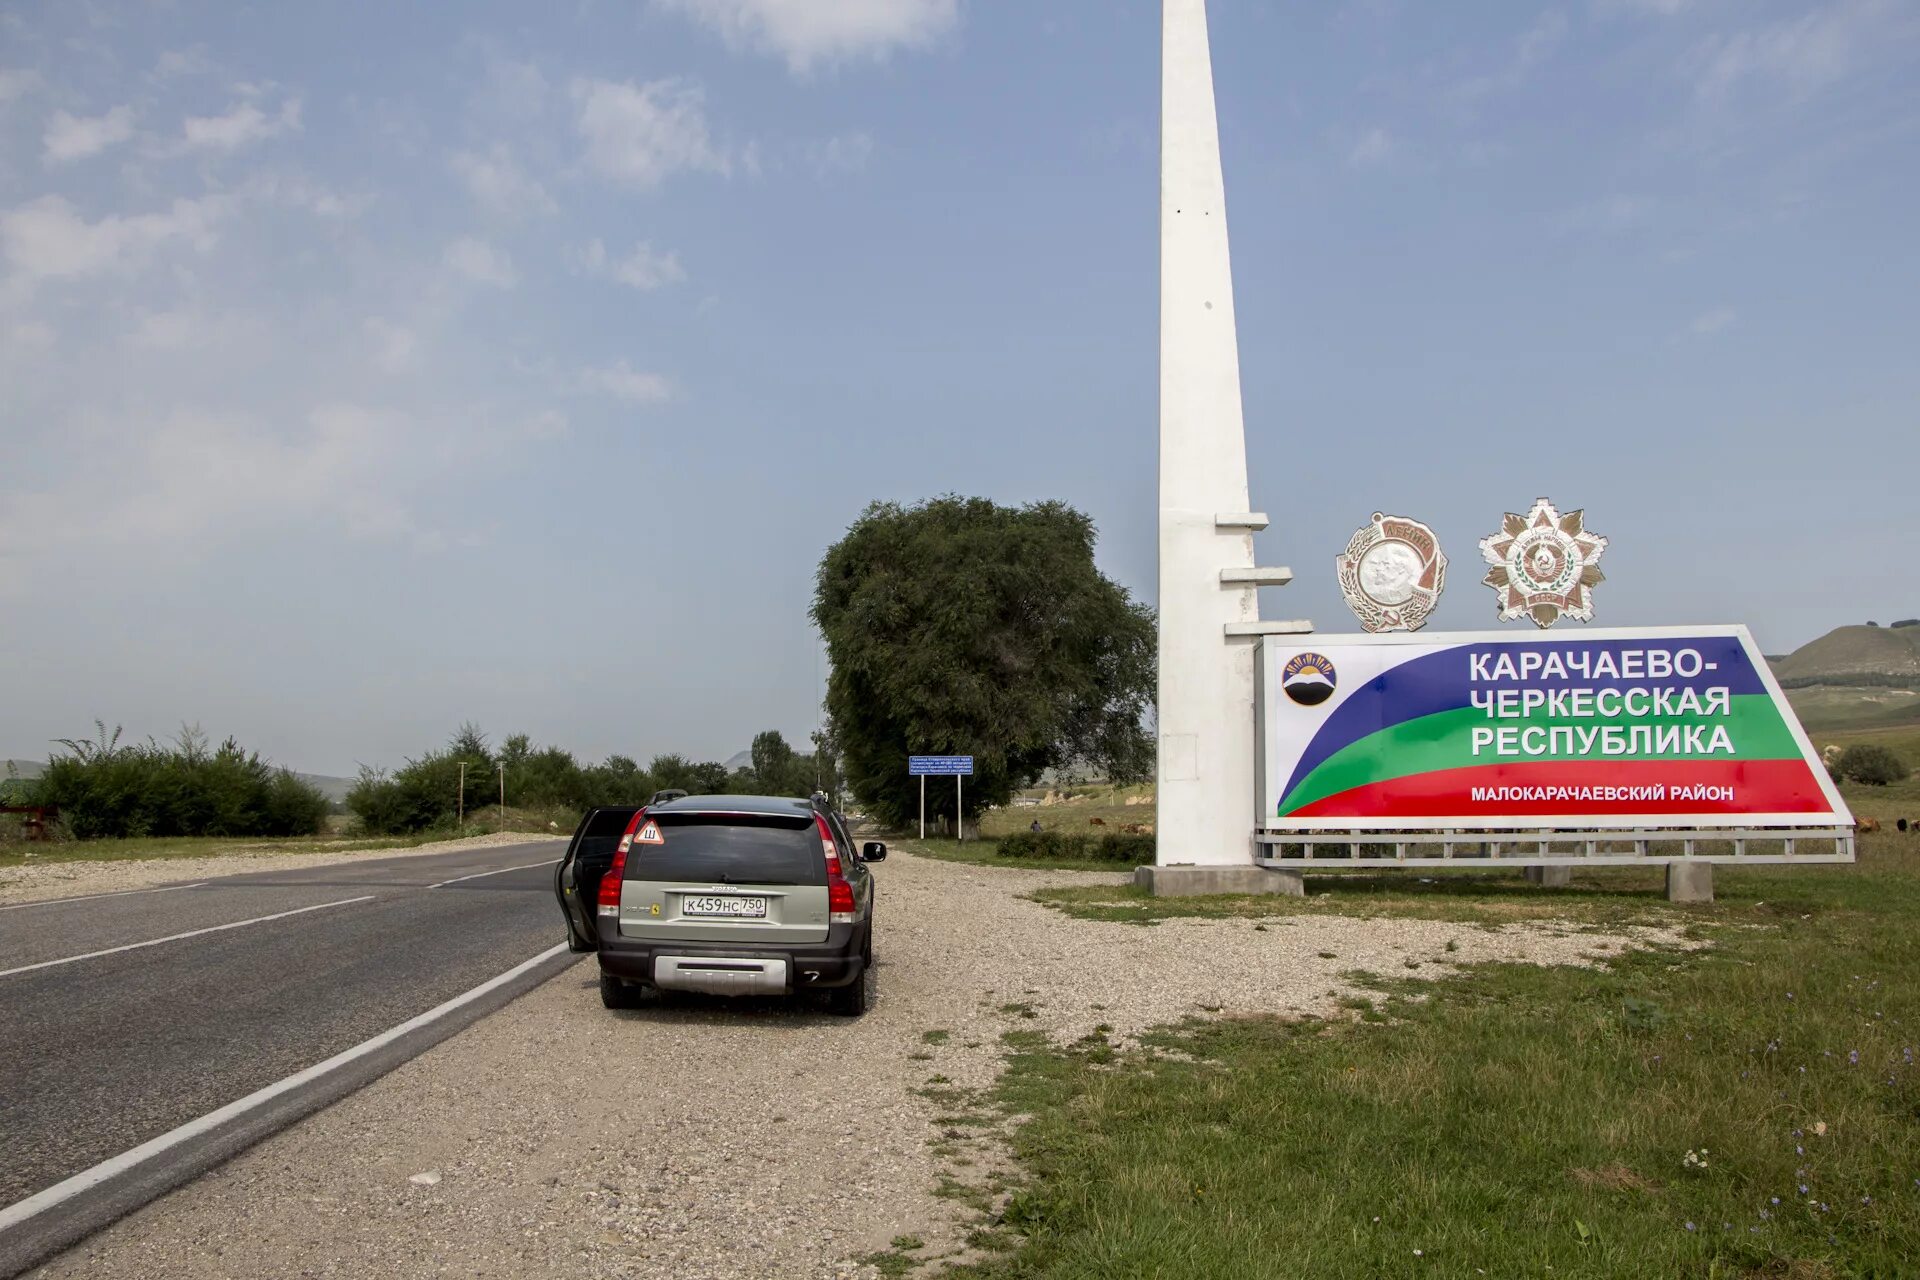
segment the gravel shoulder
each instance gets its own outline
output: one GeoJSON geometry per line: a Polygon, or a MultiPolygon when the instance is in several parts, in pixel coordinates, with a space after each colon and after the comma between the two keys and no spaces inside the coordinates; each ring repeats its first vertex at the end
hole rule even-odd
{"type": "Polygon", "coordinates": [[[570,834],[510,832],[462,838],[410,847],[226,854],[194,858],[129,858],[100,861],[57,862],[0,869],[0,905],[188,883],[232,875],[320,867],[373,860],[439,854],[466,849],[530,843],[559,838],[570,834]]]}
{"type": "Polygon", "coordinates": [[[142,1210],[34,1273],[43,1277],[411,1276],[826,1277],[870,1274],[853,1260],[907,1234],[923,1238],[929,1258],[955,1249],[966,1211],[932,1192],[948,1168],[931,1150],[945,1107],[920,1092],[937,1075],[946,1090],[990,1087],[1002,1068],[1001,1033],[1020,1028],[1071,1040],[1104,1023],[1116,1041],[1201,1012],[1325,1015],[1353,988],[1339,975],[1351,970],[1431,977],[1479,960],[1592,965],[1630,945],[1680,944],[1677,934],[1652,928],[1604,934],[1549,922],[1487,928],[1440,921],[1312,917],[1171,920],[1153,927],[1072,919],[1022,897],[1043,884],[1123,882],[1123,875],[981,868],[898,854],[878,870],[879,1007],[857,1022],[780,1005],[688,1000],[618,1015],[601,1009],[590,959],[366,1088],[142,1210]]]}

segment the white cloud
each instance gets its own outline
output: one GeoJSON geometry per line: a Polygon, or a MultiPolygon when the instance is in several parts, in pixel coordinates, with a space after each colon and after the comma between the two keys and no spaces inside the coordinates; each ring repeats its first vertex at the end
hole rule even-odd
{"type": "Polygon", "coordinates": [[[1631,231],[1645,225],[1651,219],[1655,201],[1645,196],[1617,193],[1603,199],[1566,211],[1556,221],[1557,229],[1566,234],[1618,234],[1631,231]]]}
{"type": "Polygon", "coordinates": [[[12,352],[39,354],[51,349],[56,341],[55,331],[45,323],[36,321],[21,321],[10,325],[8,331],[8,346],[12,352]]]}
{"type": "Polygon", "coordinates": [[[204,319],[192,311],[182,309],[145,314],[129,336],[133,344],[144,349],[162,351],[177,351],[204,348],[211,329],[204,319]]]}
{"type": "Polygon", "coordinates": [[[896,49],[926,47],[947,34],[958,24],[958,0],[654,0],[656,9],[683,14],[719,33],[731,47],[757,49],[783,58],[795,74],[805,73],[817,64],[862,58],[882,59],[896,49]]]}
{"type": "Polygon", "coordinates": [[[627,402],[653,404],[665,402],[673,397],[674,391],[671,382],[661,374],[633,370],[627,360],[623,359],[609,366],[582,369],[576,377],[576,386],[581,391],[603,393],[627,402]]]}
{"type": "Polygon", "coordinates": [[[509,147],[502,143],[497,143],[485,153],[465,151],[456,153],[450,161],[454,171],[466,184],[475,201],[493,211],[513,218],[557,212],[557,205],[541,183],[524,173],[515,162],[509,147]]]}
{"type": "Polygon", "coordinates": [[[1565,39],[1569,26],[1566,16],[1557,9],[1544,14],[1515,40],[1513,52],[1503,67],[1491,73],[1471,78],[1455,86],[1451,94],[1456,100],[1470,104],[1490,96],[1514,91],[1524,84],[1535,70],[1556,52],[1565,39]]]}
{"type": "Polygon", "coordinates": [[[37,88],[41,82],[38,73],[30,70],[0,68],[0,103],[8,102],[20,97],[37,88]]]}
{"type": "Polygon", "coordinates": [[[363,322],[363,330],[373,348],[373,357],[377,366],[387,373],[402,373],[413,365],[417,346],[416,336],[412,330],[375,315],[363,322]]]}
{"type": "Polygon", "coordinates": [[[457,239],[447,247],[444,257],[446,265],[461,275],[476,282],[497,287],[512,287],[518,280],[510,256],[481,239],[469,236],[457,239]]]}
{"type": "Polygon", "coordinates": [[[521,425],[521,434],[526,439],[536,441],[547,441],[565,437],[570,430],[569,421],[565,413],[549,408],[529,416],[521,425]]]}
{"type": "Polygon", "coordinates": [[[283,103],[277,116],[269,116],[251,102],[242,102],[224,115],[186,118],[183,125],[182,148],[189,150],[213,151],[231,153],[244,147],[301,128],[301,104],[298,98],[290,98],[283,103]]]}
{"type": "Polygon", "coordinates": [[[72,436],[70,481],[37,490],[0,491],[0,589],[24,576],[40,558],[104,547],[138,548],[171,554],[182,544],[235,533],[244,526],[299,521],[334,524],[355,537],[395,537],[414,532],[414,521],[394,490],[411,423],[403,415],[347,403],[316,407],[303,419],[279,424],[239,414],[188,407],[72,436]],[[116,494],[112,504],[96,500],[102,490],[116,494]]]}
{"type": "Polygon", "coordinates": [[[1368,130],[1354,143],[1347,156],[1348,163],[1355,167],[1372,167],[1380,165],[1390,158],[1395,148],[1394,139],[1386,129],[1377,126],[1368,130]]]}
{"type": "Polygon", "coordinates": [[[1859,0],[1853,3],[1839,3],[1785,21],[1704,41],[1693,53],[1697,93],[1704,98],[1724,97],[1751,80],[1784,85],[1791,93],[1801,96],[1843,77],[1866,46],[1873,41],[1889,6],[1879,0],[1859,0]]]}
{"type": "Polygon", "coordinates": [[[232,197],[215,195],[194,200],[178,199],[164,212],[128,216],[110,215],[89,223],[61,196],[45,196],[0,214],[0,252],[9,267],[9,280],[17,287],[46,279],[84,277],[136,265],[154,248],[170,241],[182,241],[204,252],[215,242],[218,223],[232,210],[232,197]]]}
{"type": "Polygon", "coordinates": [[[865,168],[872,155],[874,144],[870,134],[861,132],[834,136],[810,144],[805,150],[808,162],[818,176],[824,177],[842,173],[857,172],[865,168]]]}
{"type": "Polygon", "coordinates": [[[162,51],[155,64],[154,76],[164,79],[207,74],[213,70],[213,64],[204,47],[196,45],[185,49],[162,51]]]}
{"type": "Polygon", "coordinates": [[[133,133],[133,110],[124,104],[96,117],[76,117],[63,111],[56,111],[49,122],[43,137],[44,157],[49,163],[65,163],[91,156],[129,139],[133,133]]]}
{"type": "Polygon", "coordinates": [[[589,274],[611,279],[643,291],[648,291],[684,281],[686,274],[676,255],[670,252],[656,252],[648,242],[639,242],[627,256],[616,260],[610,257],[602,241],[596,238],[575,256],[578,265],[589,274]]]}
{"type": "Polygon", "coordinates": [[[730,173],[731,162],[711,139],[700,89],[683,81],[663,80],[640,85],[576,78],[570,91],[578,110],[576,128],[586,145],[585,161],[602,175],[643,187],[652,186],[680,170],[730,173]]]}
{"type": "Polygon", "coordinates": [[[485,86],[485,99],[504,116],[525,122],[539,115],[545,110],[549,88],[545,76],[534,63],[517,61],[490,51],[485,86]]]}
{"type": "Polygon", "coordinates": [[[1689,331],[1698,336],[1709,336],[1726,330],[1737,321],[1739,313],[1733,307],[1721,305],[1702,313],[1694,318],[1689,325],[1689,331]]]}
{"type": "Polygon", "coordinates": [[[1603,12],[1636,12],[1652,14],[1662,17],[1673,17],[1691,6],[1694,0],[1600,0],[1596,7],[1603,12]]]}

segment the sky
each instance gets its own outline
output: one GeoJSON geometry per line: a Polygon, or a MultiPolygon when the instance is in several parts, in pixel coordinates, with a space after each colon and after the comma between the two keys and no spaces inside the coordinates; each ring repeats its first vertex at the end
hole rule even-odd
{"type": "MultiPolygon", "coordinates": [[[[825,661],[806,613],[818,558],[869,502],[962,493],[1014,504],[1059,497],[1094,517],[1101,570],[1150,603],[1156,583],[1158,5],[1142,0],[607,0],[535,5],[108,3],[60,0],[0,12],[0,755],[36,757],[101,721],[165,739],[189,721],[312,773],[399,764],[468,722],[579,752],[726,758],[767,727],[800,742],[817,721],[825,661]]],[[[1452,563],[1435,628],[1495,626],[1475,541],[1544,495],[1609,539],[1597,624],[1749,623],[1766,652],[1784,652],[1842,623],[1920,615],[1920,248],[1920,8],[1901,0],[1573,0],[1559,4],[1213,0],[1211,19],[1236,285],[1253,508],[1271,514],[1258,560],[1295,568],[1295,584],[1263,592],[1262,613],[1348,631],[1333,559],[1375,509],[1433,524],[1452,563]]]]}

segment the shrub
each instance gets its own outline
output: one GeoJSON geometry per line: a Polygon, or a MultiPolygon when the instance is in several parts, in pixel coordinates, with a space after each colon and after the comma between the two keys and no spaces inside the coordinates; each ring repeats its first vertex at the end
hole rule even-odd
{"type": "Polygon", "coordinates": [[[205,734],[196,728],[185,728],[171,747],[154,743],[122,747],[119,730],[108,736],[99,724],[98,740],[62,740],[67,752],[54,756],[34,788],[34,802],[58,807],[65,824],[77,838],[200,836],[282,836],[315,834],[321,830],[330,802],[316,787],[240,748],[231,738],[209,751],[205,734]]]}
{"type": "Polygon", "coordinates": [[[1019,832],[1002,838],[998,847],[999,856],[1013,858],[1108,861],[1132,865],[1152,863],[1157,855],[1154,836],[1119,833],[1086,834],[1044,831],[1038,832],[1019,832]]]}
{"type": "Polygon", "coordinates": [[[1839,778],[1869,785],[1885,785],[1904,780],[1910,772],[1903,761],[1889,748],[1874,744],[1857,744],[1846,748],[1835,762],[1832,771],[1839,778]]]}

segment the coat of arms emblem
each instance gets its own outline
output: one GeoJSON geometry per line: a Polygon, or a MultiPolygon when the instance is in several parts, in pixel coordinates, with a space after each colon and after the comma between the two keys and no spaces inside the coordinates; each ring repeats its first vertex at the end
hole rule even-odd
{"type": "Polygon", "coordinates": [[[1586,623],[1593,619],[1592,589],[1605,579],[1596,562],[1608,547],[1608,539],[1586,531],[1582,509],[1561,515],[1549,499],[1542,497],[1527,514],[1506,513],[1501,531],[1482,540],[1479,545],[1491,568],[1483,581],[1499,596],[1499,620],[1503,622],[1526,616],[1542,629],[1552,626],[1562,615],[1586,623]]]}
{"type": "Polygon", "coordinates": [[[1398,630],[1415,631],[1424,625],[1444,589],[1447,560],[1432,529],[1417,520],[1375,512],[1370,523],[1358,530],[1336,562],[1343,595],[1365,631],[1374,633],[1398,630]]]}

